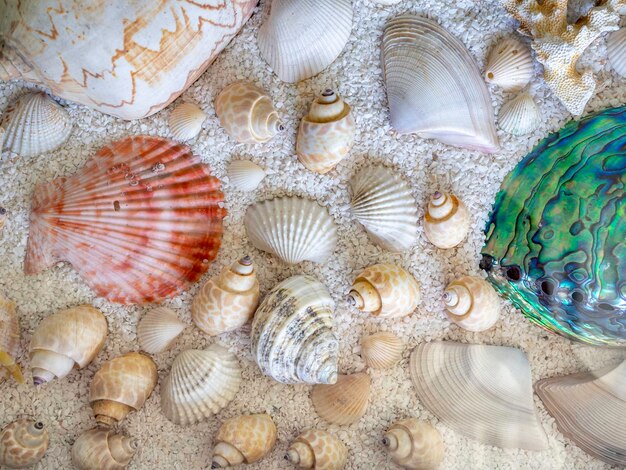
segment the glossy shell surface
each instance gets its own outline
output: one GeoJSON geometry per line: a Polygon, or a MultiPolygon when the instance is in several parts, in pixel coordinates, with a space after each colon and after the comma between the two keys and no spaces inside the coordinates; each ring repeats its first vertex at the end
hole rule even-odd
{"type": "Polygon", "coordinates": [[[5,426],[0,433],[0,467],[5,466],[8,468],[24,468],[31,467],[38,463],[44,456],[48,448],[49,442],[49,435],[45,425],[41,422],[37,422],[27,419],[19,419],[5,426]]]}

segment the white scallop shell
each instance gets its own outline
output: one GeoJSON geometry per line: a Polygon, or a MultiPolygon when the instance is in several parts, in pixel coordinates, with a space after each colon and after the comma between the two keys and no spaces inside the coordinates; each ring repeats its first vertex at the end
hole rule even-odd
{"type": "Polygon", "coordinates": [[[231,183],[239,190],[248,192],[253,191],[257,188],[261,181],[265,178],[266,174],[262,168],[251,161],[247,160],[235,160],[229,165],[228,172],[228,176],[231,183]]]}
{"type": "Polygon", "coordinates": [[[6,109],[0,125],[5,131],[3,147],[24,157],[29,157],[52,151],[59,147],[68,139],[72,129],[72,124],[68,112],[43,92],[34,92],[24,95],[6,109]]]}
{"type": "Polygon", "coordinates": [[[386,369],[392,367],[401,360],[404,347],[403,341],[394,334],[390,332],[380,332],[365,336],[360,339],[361,351],[361,355],[368,366],[374,369],[386,369]]]}
{"type": "Polygon", "coordinates": [[[157,307],[146,314],[140,321],[137,328],[137,334],[140,345],[143,350],[150,354],[154,354],[162,352],[170,348],[178,337],[187,326],[185,323],[179,320],[175,312],[168,308],[164,307],[157,307]]]}
{"type": "Polygon", "coordinates": [[[501,87],[504,91],[518,91],[525,87],[530,81],[532,77],[534,69],[533,61],[529,47],[516,39],[508,37],[495,44],[490,51],[487,60],[487,64],[485,70],[485,82],[501,87]]]}
{"type": "Polygon", "coordinates": [[[498,123],[500,128],[506,132],[518,136],[524,135],[534,131],[541,124],[542,118],[541,112],[534,100],[528,93],[524,92],[519,95],[510,101],[502,105],[498,117],[498,123]]]}
{"type": "Polygon", "coordinates": [[[325,208],[314,201],[298,197],[281,197],[258,203],[249,208],[245,216],[244,222],[250,242],[258,249],[274,254],[286,263],[295,264],[305,260],[316,262],[323,262],[334,252],[337,241],[336,224],[325,208]]]}
{"type": "Polygon", "coordinates": [[[609,34],[607,41],[607,49],[609,61],[614,70],[623,77],[626,77],[626,26],[609,34]]]}
{"type": "Polygon", "coordinates": [[[329,66],[341,54],[351,34],[353,14],[351,0],[272,0],[269,16],[259,29],[258,38],[258,46],[263,57],[282,81],[294,83],[316,75],[329,66]]]}
{"type": "Polygon", "coordinates": [[[363,226],[374,243],[390,251],[396,252],[403,251],[411,247],[417,240],[418,219],[417,214],[417,203],[411,192],[409,185],[405,182],[392,170],[383,166],[375,166],[365,167],[355,174],[350,181],[352,192],[352,212],[355,217],[363,226]]]}
{"type": "Polygon", "coordinates": [[[205,112],[196,105],[192,103],[183,103],[174,108],[169,117],[169,125],[172,136],[177,140],[186,141],[193,139],[200,133],[202,126],[207,116],[205,112]]]}

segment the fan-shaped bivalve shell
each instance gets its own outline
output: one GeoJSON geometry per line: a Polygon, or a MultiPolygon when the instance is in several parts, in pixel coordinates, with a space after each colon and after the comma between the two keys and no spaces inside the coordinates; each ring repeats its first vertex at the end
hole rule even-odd
{"type": "Polygon", "coordinates": [[[371,166],[362,169],[351,178],[350,183],[352,194],[351,202],[353,215],[363,226],[374,243],[387,250],[395,252],[405,251],[416,243],[418,226],[417,204],[409,185],[392,170],[383,166],[371,166]]]}
{"type": "Polygon", "coordinates": [[[535,383],[535,391],[551,415],[555,418],[558,429],[584,451],[613,466],[622,467],[626,466],[626,395],[626,361],[616,366],[610,366],[602,370],[598,371],[544,379],[535,383]]]}
{"type": "Polygon", "coordinates": [[[626,77],[626,26],[609,34],[607,41],[607,51],[610,64],[617,73],[623,77],[626,77]]]}
{"type": "Polygon", "coordinates": [[[285,455],[285,459],[300,468],[311,468],[315,470],[340,470],[345,466],[348,459],[348,450],[344,443],[328,432],[317,429],[311,429],[300,434],[291,444],[285,455]]]}
{"type": "Polygon", "coordinates": [[[214,439],[216,443],[213,452],[212,469],[234,466],[244,463],[248,464],[260,460],[267,455],[276,443],[277,431],[275,424],[268,414],[255,414],[253,415],[245,415],[230,419],[223,423],[214,439]]]}
{"type": "Polygon", "coordinates": [[[127,304],[157,302],[176,294],[201,277],[217,254],[221,242],[223,218],[227,212],[220,205],[223,201],[219,180],[210,174],[210,169],[184,145],[158,137],[137,136],[126,138],[104,147],[73,177],[56,179],[50,184],[38,186],[35,190],[32,208],[25,266],[26,274],[36,274],[62,261],[68,261],[97,293],[111,301],[127,304]]]}
{"type": "Polygon", "coordinates": [[[236,356],[219,344],[214,344],[205,350],[186,350],[180,353],[174,361],[169,375],[161,387],[161,408],[166,417],[175,424],[184,425],[193,424],[207,419],[224,408],[235,398],[241,383],[241,369],[237,360],[236,356]]]}
{"type": "Polygon", "coordinates": [[[330,423],[341,425],[347,425],[352,424],[359,420],[365,413],[367,408],[370,393],[371,383],[371,379],[367,373],[358,373],[349,375],[339,375],[335,384],[319,384],[314,386],[311,393],[311,399],[316,412],[321,418],[330,423]]]}
{"type": "Polygon", "coordinates": [[[4,466],[15,469],[29,467],[33,466],[42,459],[47,450],[49,442],[49,437],[48,432],[43,423],[25,419],[20,419],[5,426],[0,433],[0,466],[4,466]]]}
{"type": "Polygon", "coordinates": [[[19,383],[23,383],[24,379],[19,365],[16,361],[18,356],[20,343],[20,328],[15,303],[0,294],[0,383],[10,375],[19,383]]]}
{"type": "Polygon", "coordinates": [[[329,172],[348,154],[354,142],[356,127],[350,106],[334,91],[327,89],[312,104],[308,114],[301,121],[297,137],[296,152],[301,163],[310,170],[322,174],[329,172]]]}
{"type": "Polygon", "coordinates": [[[383,442],[394,462],[406,470],[430,470],[436,468],[444,459],[444,446],[442,437],[438,430],[429,423],[412,418],[407,418],[393,423],[384,435],[383,442]]]}
{"type": "Polygon", "coordinates": [[[360,339],[361,351],[361,355],[369,367],[376,369],[385,369],[395,366],[401,359],[404,348],[404,344],[401,339],[391,332],[380,332],[365,336],[360,339]]]}
{"type": "Polygon", "coordinates": [[[484,75],[486,82],[497,86],[508,92],[521,90],[529,83],[532,77],[534,69],[530,48],[516,39],[512,38],[504,38],[491,48],[488,57],[484,75]]]}
{"type": "Polygon", "coordinates": [[[275,255],[285,262],[291,264],[296,264],[306,260],[319,263],[323,262],[334,252],[337,241],[337,230],[335,222],[326,209],[315,201],[298,197],[282,197],[260,202],[250,207],[247,211],[244,221],[249,240],[257,248],[275,255]]]}
{"type": "Polygon", "coordinates": [[[435,342],[419,344],[411,355],[409,370],[420,402],[446,425],[455,431],[485,444],[505,448],[518,448],[530,450],[541,450],[547,448],[547,439],[534,410],[530,365],[525,354],[520,350],[508,347],[464,344],[451,342],[435,342]]]}
{"type": "Polygon", "coordinates": [[[464,203],[453,194],[447,194],[436,190],[428,204],[424,217],[423,226],[425,235],[431,243],[439,248],[446,249],[452,248],[460,244],[466,237],[469,231],[470,225],[470,215],[464,203]]]}
{"type": "Polygon", "coordinates": [[[137,449],[137,440],[118,434],[114,434],[112,430],[104,428],[94,428],[82,434],[73,444],[71,454],[73,463],[78,470],[123,470],[129,464],[137,449]]]}
{"type": "Polygon", "coordinates": [[[424,138],[436,139],[446,144],[491,153],[499,149],[491,98],[475,61],[461,42],[431,19],[405,14],[388,21],[384,31],[382,61],[392,126],[401,134],[415,133],[424,138]]]}
{"type": "Polygon", "coordinates": [[[443,298],[449,319],[465,330],[476,332],[486,331],[494,325],[499,318],[500,306],[500,300],[494,288],[486,281],[480,278],[472,276],[464,276],[448,284],[444,293],[443,298]]]}
{"type": "Polygon", "coordinates": [[[260,51],[262,56],[282,81],[293,83],[315,76],[329,66],[342,52],[351,34],[353,14],[351,0],[274,0],[271,5],[269,16],[259,29],[257,38],[260,51]]]}
{"type": "Polygon", "coordinates": [[[202,126],[207,116],[205,112],[196,105],[192,103],[182,103],[174,108],[169,117],[169,125],[171,133],[174,139],[182,141],[187,141],[195,138],[200,133],[202,126]]]}
{"type": "Polygon", "coordinates": [[[100,425],[109,426],[119,422],[131,412],[139,410],[153,391],[158,381],[158,374],[156,364],[149,356],[135,352],[131,352],[107,361],[94,376],[91,384],[89,399],[96,420],[100,425]]]}
{"type": "Polygon", "coordinates": [[[84,368],[93,360],[103,347],[107,337],[108,328],[106,318],[98,309],[86,305],[61,311],[47,317],[39,323],[31,339],[30,348],[30,364],[35,386],[51,381],[55,378],[62,378],[71,372],[73,368],[84,368]]]}
{"type": "Polygon", "coordinates": [[[150,354],[156,354],[165,351],[171,347],[187,325],[179,319],[175,312],[168,308],[164,307],[158,307],[148,312],[140,321],[137,328],[137,335],[141,349],[150,354]]]}
{"type": "Polygon", "coordinates": [[[268,293],[254,315],[251,334],[252,352],[262,372],[282,383],[317,383],[328,384],[335,383],[337,379],[337,366],[338,344],[333,332],[333,315],[334,303],[326,287],[311,276],[298,275],[281,282],[268,293]]]}
{"type": "Polygon", "coordinates": [[[68,113],[45,93],[41,92],[34,92],[22,96],[5,110],[0,126],[5,129],[4,140],[0,139],[0,143],[5,148],[24,157],[29,157],[53,151],[60,146],[68,139],[72,129],[72,124],[68,113]]]}
{"type": "Polygon", "coordinates": [[[527,134],[538,128],[542,121],[541,111],[530,94],[523,92],[510,101],[502,105],[498,115],[498,124],[501,129],[515,136],[519,136],[527,134]]]}
{"type": "Polygon", "coordinates": [[[254,191],[265,177],[266,175],[265,171],[259,166],[252,162],[247,160],[235,160],[230,165],[228,171],[228,177],[230,182],[239,190],[248,192],[250,191],[254,191]]]}

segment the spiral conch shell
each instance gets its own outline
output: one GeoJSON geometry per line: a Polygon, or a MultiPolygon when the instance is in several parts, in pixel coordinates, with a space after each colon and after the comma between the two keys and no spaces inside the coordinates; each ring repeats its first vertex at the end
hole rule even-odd
{"type": "Polygon", "coordinates": [[[0,383],[9,375],[12,375],[16,381],[23,384],[24,380],[20,366],[15,362],[19,351],[20,335],[20,331],[18,318],[15,307],[15,303],[6,298],[0,293],[0,383]]]}
{"type": "Polygon", "coordinates": [[[302,119],[297,136],[296,151],[299,159],[309,170],[323,174],[333,169],[349,152],[353,145],[356,129],[350,106],[334,91],[327,89],[312,104],[308,114],[302,119]]]}
{"type": "Polygon", "coordinates": [[[349,375],[339,375],[335,384],[318,384],[313,387],[311,394],[311,398],[314,407],[318,415],[327,422],[340,425],[347,425],[357,422],[365,413],[367,408],[370,392],[371,384],[371,380],[368,374],[364,373],[358,373],[349,375]]]}
{"type": "Polygon", "coordinates": [[[105,428],[94,428],[82,434],[73,444],[71,454],[73,463],[78,470],[122,470],[129,464],[137,449],[137,440],[118,434],[114,434],[112,430],[105,428]]]}
{"type": "Polygon", "coordinates": [[[212,469],[238,465],[243,463],[247,464],[255,462],[263,458],[275,445],[277,437],[277,429],[271,417],[266,414],[242,415],[241,416],[228,420],[222,424],[215,439],[216,444],[213,451],[212,469]]]}
{"type": "Polygon", "coordinates": [[[319,430],[308,430],[299,435],[291,444],[285,456],[285,459],[301,468],[307,469],[324,470],[339,470],[343,469],[347,461],[348,451],[346,447],[341,441],[331,434],[325,431],[319,430]]]}
{"type": "Polygon", "coordinates": [[[20,419],[5,426],[0,433],[0,466],[5,466],[9,468],[26,468],[34,465],[42,459],[47,450],[49,442],[48,432],[43,423],[25,419],[20,419]]]}
{"type": "Polygon", "coordinates": [[[103,314],[98,309],[85,305],[61,311],[42,320],[34,332],[30,345],[30,359],[34,384],[38,385],[51,381],[56,377],[63,378],[75,367],[84,368],[93,360],[103,347],[107,337],[107,322],[103,314]]]}
{"type": "Polygon", "coordinates": [[[401,360],[404,347],[403,341],[391,332],[380,332],[362,337],[360,342],[361,348],[361,355],[369,367],[376,369],[384,369],[392,367],[401,360]]]}
{"type": "Polygon", "coordinates": [[[228,86],[220,92],[215,101],[215,110],[221,124],[229,135],[237,142],[251,144],[267,142],[279,132],[283,130],[278,114],[274,108],[270,96],[261,88],[249,82],[239,81],[228,86]]]}
{"type": "Polygon", "coordinates": [[[175,312],[168,308],[164,307],[157,307],[146,314],[140,321],[137,328],[137,334],[142,350],[150,354],[156,354],[164,351],[170,348],[174,343],[176,339],[188,325],[178,318],[175,312]]]}
{"type": "Polygon", "coordinates": [[[470,220],[469,213],[464,203],[453,194],[448,194],[436,191],[429,202],[424,218],[423,226],[425,235],[432,244],[440,248],[445,249],[454,247],[460,244],[466,238],[470,225],[470,220]]]}
{"type": "Polygon", "coordinates": [[[471,276],[465,276],[450,283],[446,288],[443,298],[450,320],[468,331],[481,332],[490,328],[498,321],[500,308],[500,300],[494,288],[486,281],[480,278],[471,276]]]}
{"type": "Polygon", "coordinates": [[[358,309],[373,316],[383,318],[399,318],[410,314],[416,309],[420,299],[420,285],[408,271],[394,264],[385,263],[370,266],[360,273],[354,281],[347,300],[358,309]]]}
{"type": "Polygon", "coordinates": [[[428,470],[436,468],[444,459],[444,445],[441,435],[437,429],[427,422],[412,418],[408,418],[396,422],[390,426],[383,439],[383,443],[387,448],[394,462],[398,465],[408,470],[428,470]]]}
{"type": "Polygon", "coordinates": [[[134,351],[115,358],[105,363],[94,376],[91,384],[89,399],[96,421],[102,426],[110,426],[120,421],[133,411],[139,410],[150,395],[156,385],[158,378],[156,363],[148,356],[134,351]]]}

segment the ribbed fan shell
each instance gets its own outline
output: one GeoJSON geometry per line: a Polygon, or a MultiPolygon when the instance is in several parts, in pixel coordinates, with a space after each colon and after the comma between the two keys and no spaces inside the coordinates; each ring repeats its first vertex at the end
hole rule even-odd
{"type": "Polygon", "coordinates": [[[362,337],[360,342],[361,346],[361,355],[369,367],[376,369],[384,369],[392,367],[401,360],[404,347],[403,341],[391,332],[380,332],[362,337]]]}
{"type": "Polygon", "coordinates": [[[534,68],[533,61],[529,47],[514,38],[505,38],[493,46],[489,54],[485,71],[485,81],[500,87],[505,91],[518,91],[525,87],[530,81],[532,77],[534,68]]]}
{"type": "Polygon", "coordinates": [[[538,128],[542,121],[542,116],[539,108],[532,97],[527,93],[522,93],[510,101],[502,105],[498,115],[498,123],[500,128],[506,132],[518,136],[528,134],[538,128]]]}
{"type": "Polygon", "coordinates": [[[176,339],[186,327],[187,325],[178,318],[175,312],[168,308],[164,307],[157,307],[146,314],[140,321],[137,328],[137,335],[141,348],[148,353],[153,354],[162,352],[170,348],[176,339]]]}
{"type": "Polygon", "coordinates": [[[259,166],[252,162],[247,160],[234,160],[229,166],[228,173],[229,181],[238,189],[242,191],[254,191],[265,177],[266,175],[265,171],[259,166]]]}
{"type": "Polygon", "coordinates": [[[607,48],[609,61],[614,70],[621,76],[626,78],[626,27],[625,27],[609,34],[607,41],[607,48]]]}
{"type": "Polygon", "coordinates": [[[196,105],[192,103],[183,103],[174,108],[169,118],[169,125],[172,136],[177,140],[186,141],[195,138],[201,131],[203,122],[206,120],[207,114],[196,105]]]}
{"type": "Polygon", "coordinates": [[[347,425],[357,422],[365,413],[367,408],[370,392],[371,380],[368,374],[364,373],[358,373],[350,375],[340,375],[335,384],[319,384],[314,386],[311,393],[311,399],[316,412],[321,418],[330,423],[341,425],[347,425]]]}

